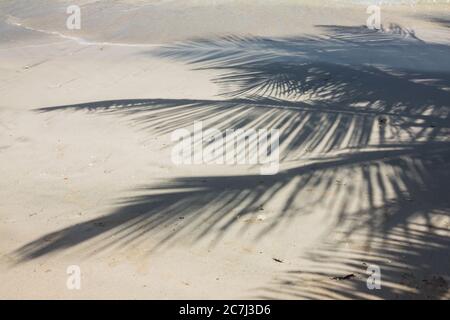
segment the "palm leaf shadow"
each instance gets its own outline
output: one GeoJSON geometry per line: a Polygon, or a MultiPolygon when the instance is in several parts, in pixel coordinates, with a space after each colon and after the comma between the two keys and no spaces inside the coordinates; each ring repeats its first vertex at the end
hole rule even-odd
{"type": "MultiPolygon", "coordinates": [[[[447,46],[423,43],[412,32],[397,28],[395,33],[375,32],[359,27],[324,26],[328,34],[322,38],[304,37],[277,39],[232,36],[213,40],[198,40],[177,44],[151,52],[152,55],[191,63],[197,70],[210,69],[220,73],[215,80],[223,89],[223,95],[217,100],[162,99],[107,101],[39,109],[40,113],[70,110],[122,116],[153,134],[166,134],[176,129],[191,125],[195,121],[205,121],[208,126],[223,130],[229,128],[281,128],[282,161],[293,161],[293,167],[285,169],[275,176],[263,177],[256,175],[183,177],[137,190],[141,195],[125,199],[108,215],[60,230],[27,244],[15,252],[22,261],[61,251],[96,237],[100,249],[116,244],[127,245],[144,241],[148,233],[158,234],[159,240],[155,247],[172,244],[191,239],[193,243],[205,236],[213,234],[218,242],[231,227],[249,228],[249,224],[241,223],[288,190],[282,207],[269,222],[259,226],[258,238],[282,229],[283,224],[300,215],[312,214],[328,198],[340,195],[339,205],[330,205],[329,210],[338,216],[335,228],[346,226],[346,232],[351,234],[367,230],[366,245],[386,240],[394,232],[408,232],[408,224],[413,217],[422,216],[428,221],[434,211],[448,213],[448,203],[441,197],[431,204],[430,211],[409,205],[405,198],[419,190],[436,190],[434,168],[448,161],[448,110],[450,98],[450,65],[447,46]],[[365,183],[357,187],[336,183],[336,176],[346,173],[350,180],[361,178],[365,183]],[[425,63],[417,64],[418,59],[442,60],[441,71],[425,63]],[[354,221],[355,214],[365,218],[349,226],[347,221],[354,221]],[[384,201],[381,206],[376,203],[375,194],[384,201]],[[313,198],[308,192],[312,188],[318,191],[313,198]]],[[[305,297],[315,297],[332,293],[315,293],[289,288],[286,292],[305,297]]],[[[435,246],[448,248],[448,236],[426,238],[435,246]]],[[[333,249],[325,247],[322,253],[310,258],[322,262],[330,258],[333,249]]],[[[422,254],[426,249],[418,245],[414,254],[422,254]]],[[[283,283],[275,282],[275,286],[285,293],[283,283]]],[[[337,293],[344,294],[348,288],[336,288],[337,293]]]]}

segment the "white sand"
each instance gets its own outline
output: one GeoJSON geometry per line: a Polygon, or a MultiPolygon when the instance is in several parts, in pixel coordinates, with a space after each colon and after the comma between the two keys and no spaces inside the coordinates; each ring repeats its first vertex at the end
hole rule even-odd
{"type": "Polygon", "coordinates": [[[83,15],[81,31],[65,30],[65,1],[7,1],[0,2],[0,298],[76,298],[196,299],[287,298],[291,299],[356,298],[450,298],[449,146],[450,66],[449,4],[382,7],[384,32],[370,33],[364,28],[367,6],[313,1],[175,1],[80,1],[83,15]],[[278,176],[260,176],[257,166],[175,166],[171,161],[171,131],[201,120],[207,125],[219,127],[265,125],[282,129],[283,158],[278,176]],[[250,92],[261,96],[238,96],[239,102],[222,93],[252,85],[244,80],[250,72],[277,80],[292,77],[293,92],[280,94],[274,89],[250,92]],[[367,290],[366,269],[369,264],[381,266],[382,290],[367,290]],[[67,266],[80,265],[82,272],[82,290],[67,290],[67,266]],[[233,72],[241,78],[224,87],[223,72],[233,72]],[[43,108],[84,104],[77,107],[39,110],[43,108]],[[202,38],[213,42],[185,41],[202,38]],[[311,91],[299,92],[310,85],[311,91]]]}

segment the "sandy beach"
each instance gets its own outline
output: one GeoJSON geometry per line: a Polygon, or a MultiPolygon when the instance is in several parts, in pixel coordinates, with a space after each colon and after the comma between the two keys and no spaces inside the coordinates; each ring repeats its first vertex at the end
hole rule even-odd
{"type": "Polygon", "coordinates": [[[381,4],[381,29],[367,28],[367,1],[223,0],[190,0],[44,1],[0,0],[0,299],[450,299],[450,119],[450,3],[381,4]],[[262,175],[258,164],[174,164],[172,132],[185,128],[192,130],[195,123],[224,132],[231,128],[279,130],[279,168],[275,175],[262,175]],[[81,29],[67,29],[67,6],[75,4],[81,8],[81,29]],[[82,287],[74,291],[67,286],[68,266],[80,267],[82,287]],[[381,288],[368,288],[369,268],[380,269],[381,288]]]}

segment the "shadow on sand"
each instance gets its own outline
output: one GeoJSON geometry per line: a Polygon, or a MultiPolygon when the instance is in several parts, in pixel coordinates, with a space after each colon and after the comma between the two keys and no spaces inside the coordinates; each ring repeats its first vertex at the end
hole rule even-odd
{"type": "MultiPolygon", "coordinates": [[[[143,241],[149,233],[160,233],[158,247],[198,239],[212,234],[218,242],[229,229],[273,203],[280,205],[269,221],[260,226],[255,241],[273,232],[282,232],[283,226],[295,217],[314,214],[319,207],[328,211],[335,221],[332,229],[341,231],[342,240],[327,239],[305,257],[312,265],[277,276],[260,297],[308,298],[421,297],[443,298],[447,293],[450,264],[448,219],[450,202],[448,196],[450,144],[448,140],[450,96],[450,62],[448,46],[423,42],[410,31],[392,25],[389,32],[370,31],[363,27],[322,26],[325,35],[319,37],[301,37],[278,39],[233,36],[210,40],[202,39],[181,43],[144,53],[188,63],[198,70],[215,70],[218,75],[215,80],[224,91],[218,100],[161,99],[105,101],[82,104],[43,108],[39,112],[75,111],[122,116],[152,134],[166,134],[200,120],[219,130],[231,128],[279,128],[282,171],[273,176],[247,175],[182,177],[136,190],[138,196],[122,200],[117,209],[105,216],[59,230],[25,245],[14,252],[22,262],[72,247],[88,240],[106,236],[98,242],[99,249],[114,245],[129,245],[143,241]],[[383,265],[383,289],[368,292],[362,274],[369,263],[383,265]],[[352,279],[340,281],[329,278],[352,273],[352,279]],[[348,246],[349,241],[358,241],[358,246],[348,246]],[[443,222],[447,221],[447,228],[442,228],[443,222]]],[[[253,227],[247,223],[242,229],[253,227]]]]}

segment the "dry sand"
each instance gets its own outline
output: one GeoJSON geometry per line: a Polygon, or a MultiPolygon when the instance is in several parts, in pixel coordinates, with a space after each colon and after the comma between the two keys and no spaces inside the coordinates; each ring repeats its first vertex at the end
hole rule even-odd
{"type": "Polygon", "coordinates": [[[0,298],[50,298],[213,299],[270,298],[306,299],[347,298],[450,298],[450,211],[449,186],[450,28],[448,4],[382,6],[383,32],[365,29],[367,6],[333,1],[131,1],[5,1],[0,4],[0,298]],[[203,121],[206,127],[270,127],[282,130],[280,172],[273,176],[261,176],[256,166],[173,165],[171,161],[171,131],[192,126],[195,121],[203,121]],[[65,29],[65,8],[74,2],[82,8],[82,29],[76,32],[65,29]],[[68,290],[66,268],[71,265],[81,266],[82,290],[68,290]],[[366,270],[373,263],[381,268],[382,290],[368,290],[366,270]]]}

